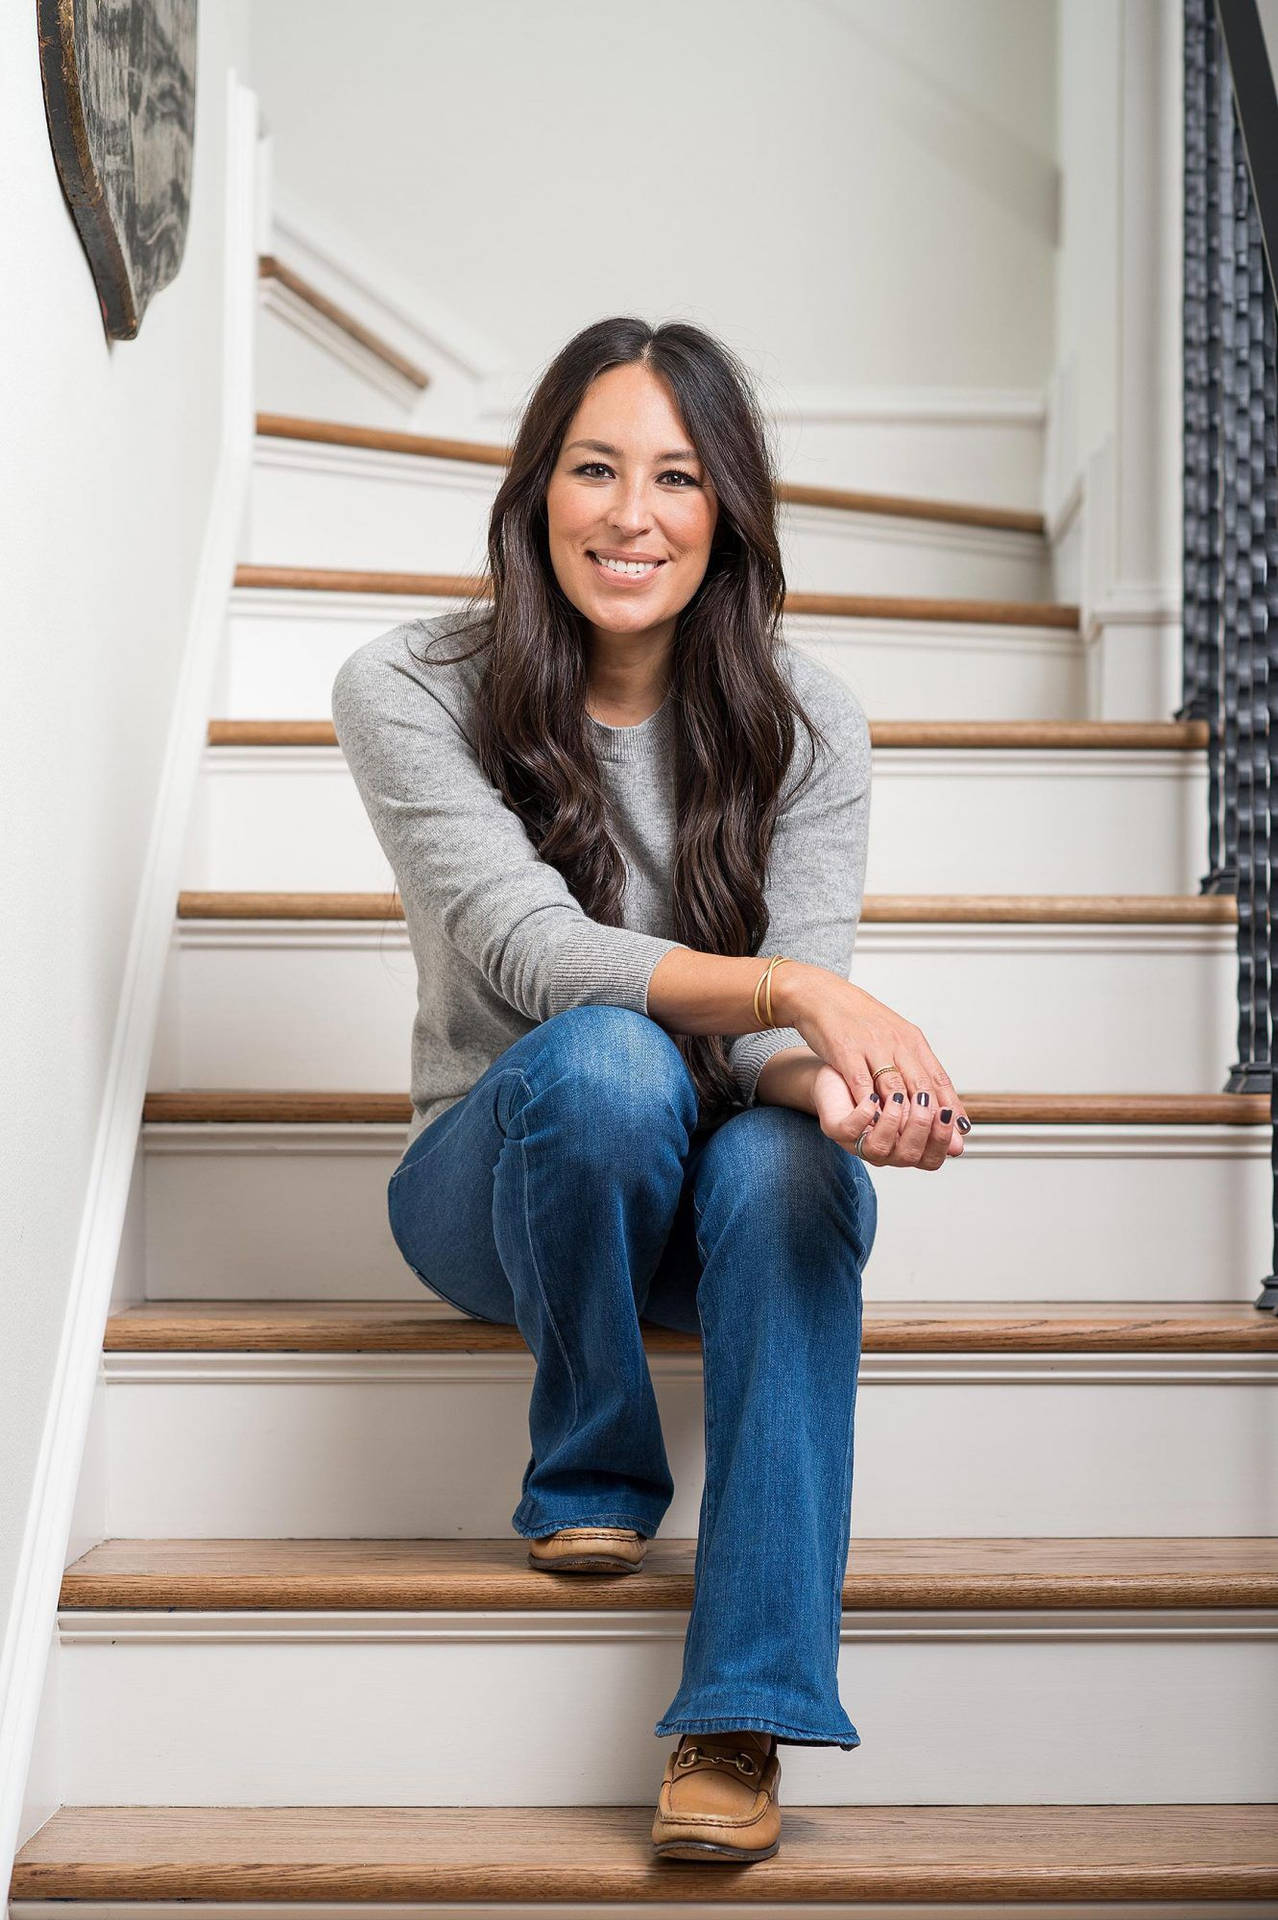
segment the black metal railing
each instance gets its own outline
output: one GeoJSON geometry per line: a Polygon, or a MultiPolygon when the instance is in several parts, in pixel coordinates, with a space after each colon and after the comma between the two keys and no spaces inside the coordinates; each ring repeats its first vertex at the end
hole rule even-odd
{"type": "Polygon", "coordinates": [[[1183,702],[1176,717],[1206,721],[1208,773],[1208,866],[1200,891],[1233,894],[1237,899],[1238,1057],[1228,1075],[1226,1091],[1269,1093],[1274,1235],[1272,1267],[1255,1305],[1278,1311],[1278,1083],[1272,1068],[1278,996],[1278,934],[1272,856],[1278,831],[1278,344],[1274,269],[1278,254],[1278,103],[1255,0],[1184,0],[1184,391],[1183,702]]]}

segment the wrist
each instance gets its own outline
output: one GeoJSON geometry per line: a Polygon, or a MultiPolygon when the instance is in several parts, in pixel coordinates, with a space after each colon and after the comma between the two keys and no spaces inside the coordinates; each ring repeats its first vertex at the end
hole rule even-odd
{"type": "Polygon", "coordinates": [[[814,978],[827,970],[800,961],[787,959],[785,965],[778,965],[773,971],[771,985],[771,1004],[775,1026],[792,1026],[810,1001],[814,978]]]}

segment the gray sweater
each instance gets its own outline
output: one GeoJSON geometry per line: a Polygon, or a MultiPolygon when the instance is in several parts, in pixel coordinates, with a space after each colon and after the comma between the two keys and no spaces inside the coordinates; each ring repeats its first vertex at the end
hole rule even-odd
{"type": "MultiPolygon", "coordinates": [[[[451,665],[423,664],[411,654],[457,653],[474,643],[464,635],[446,636],[452,615],[402,624],[360,646],[341,664],[332,688],[332,711],[337,737],[401,896],[418,978],[418,1001],[411,1042],[412,1121],[404,1145],[465,1094],[500,1053],[539,1023],[574,1005],[611,1004],[646,1014],[648,981],[662,954],[681,943],[672,936],[670,881],[674,841],[673,696],[637,726],[614,727],[587,716],[614,815],[612,829],[627,868],[622,927],[604,925],[587,916],[558,870],[538,856],[519,817],[484,776],[473,746],[473,700],[482,657],[451,665]]],[[[810,759],[807,730],[799,723],[765,883],[769,928],[760,953],[779,952],[849,975],[867,857],[871,760],[868,723],[858,699],[829,669],[785,643],[779,656],[797,694],[832,742],[796,801],[789,799],[810,759]]],[[[753,1104],[759,1071],[772,1052],[805,1044],[796,1029],[745,1032],[730,1042],[729,1061],[744,1107],[753,1104]]]]}

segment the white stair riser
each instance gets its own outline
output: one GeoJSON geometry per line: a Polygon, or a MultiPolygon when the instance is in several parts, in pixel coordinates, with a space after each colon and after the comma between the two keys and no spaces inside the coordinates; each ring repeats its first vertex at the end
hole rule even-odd
{"type": "MultiPolygon", "coordinates": [[[[976,1128],[962,1156],[934,1171],[884,1168],[874,1172],[879,1230],[866,1272],[866,1297],[886,1300],[1249,1300],[1272,1265],[1271,1182],[1268,1128],[987,1126],[976,1128]]],[[[195,1125],[146,1127],[147,1294],[153,1298],[421,1299],[422,1287],[401,1257],[387,1225],[386,1184],[401,1153],[406,1127],[195,1125]]]]}
{"type": "MultiPolygon", "coordinates": [[[[1195,893],[1206,862],[1206,775],[1200,756],[1143,752],[880,749],[875,752],[866,889],[871,892],[1168,892],[1195,893]]],[[[229,748],[206,749],[182,882],[189,888],[388,891],[396,884],[338,748],[229,748]]]]}
{"type": "MultiPolygon", "coordinates": [[[[107,1613],[89,1621],[64,1613],[61,1682],[67,1802],[154,1804],[643,1804],[653,1799],[672,1740],[651,1733],[678,1685],[687,1615],[441,1616],[196,1616],[189,1624],[107,1613]]],[[[1269,1800],[1278,1788],[1278,1731],[1272,1711],[1278,1636],[1273,1613],[1250,1615],[1249,1638],[1192,1614],[1177,1638],[1154,1616],[1105,1615],[1095,1624],[1025,1614],[845,1616],[839,1671],[841,1697],[862,1741],[857,1749],[782,1745],[783,1800],[795,1804],[1209,1802],[1269,1800]]]]}
{"type": "MultiPolygon", "coordinates": [[[[1067,631],[928,621],[894,621],[791,615],[784,622],[786,639],[848,681],[872,719],[1072,719],[1086,716],[1085,657],[1077,636],[1067,631]]],[[[227,650],[217,704],[218,718],[330,717],[331,687],[340,664],[357,646],[405,620],[448,612],[458,605],[454,601],[243,588],[233,596],[227,650]]]]}
{"type": "MultiPolygon", "coordinates": [[[[111,1477],[108,1532],[119,1537],[499,1537],[508,1534],[530,1452],[528,1409],[534,1364],[523,1354],[332,1355],[109,1355],[104,1363],[111,1477]]],[[[1278,1453],[1278,1367],[1267,1355],[1053,1356],[864,1354],[857,1390],[853,1528],[864,1537],[1268,1534],[1278,1528],[1278,1490],[1269,1466],[1278,1453]]],[[[696,1538],[704,1466],[702,1361],[696,1353],[649,1356],[675,1492],[661,1530],[672,1537],[696,1538]]]]}
{"type": "MultiPolygon", "coordinates": [[[[506,470],[484,464],[262,437],[256,444],[246,560],[263,564],[471,574],[486,571],[488,512],[506,470]]],[[[1050,597],[1045,542],[1037,535],[959,526],[936,521],[783,503],[779,510],[783,560],[790,589],[807,592],[866,592],[1040,601],[1050,597]]]]}
{"type": "MultiPolygon", "coordinates": [[[[1221,1088],[1236,1053],[1236,947],[1233,929],[901,926],[873,923],[858,930],[853,974],[859,985],[916,1020],[959,1089],[1053,1089],[1059,1091],[1183,1091],[1221,1088]]],[[[152,1086],[391,1089],[402,1083],[416,1000],[416,972],[403,924],[185,922],[178,923],[150,1075],[152,1086]]]]}

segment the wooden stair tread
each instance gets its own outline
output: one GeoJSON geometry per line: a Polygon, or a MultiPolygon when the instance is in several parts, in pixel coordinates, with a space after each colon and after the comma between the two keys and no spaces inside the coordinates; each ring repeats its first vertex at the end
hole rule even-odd
{"type": "Polygon", "coordinates": [[[1267,1899],[1278,1895],[1278,1827],[1271,1807],[1256,1805],[783,1806],[782,1842],[777,1854],[742,1871],[658,1859],[651,1849],[652,1806],[518,1807],[62,1807],[24,1844],[16,1858],[10,1898],[103,1900],[434,1901],[520,1900],[533,1909],[547,1901],[714,1899],[720,1903],[819,1900],[1267,1899]]]}
{"type": "MultiPolygon", "coordinates": [[[[1234,895],[961,895],[864,895],[860,918],[866,924],[1170,925],[1193,926],[1237,924],[1237,904],[1234,895]]],[[[405,913],[398,893],[213,890],[185,889],[178,894],[177,918],[239,921],[286,920],[402,921],[405,913]]]]}
{"type": "Polygon", "coordinates": [[[326,295],[304,276],[286,266],[274,255],[259,255],[258,268],[260,280],[274,280],[419,390],[424,390],[431,384],[429,374],[374,331],[366,326],[346,309],[326,295]]]}
{"type": "MultiPolygon", "coordinates": [[[[1216,1303],[1075,1301],[921,1303],[866,1301],[863,1312],[862,1351],[899,1353],[1278,1352],[1278,1318],[1245,1301],[1216,1303]]],[[[439,1299],[313,1301],[315,1300],[185,1299],[143,1302],[109,1314],[103,1342],[106,1351],[229,1351],[339,1353],[368,1352],[529,1351],[516,1324],[477,1320],[439,1299]]],[[[650,1351],[700,1352],[698,1335],[642,1321],[645,1348],[650,1351]]]]}
{"type": "MultiPolygon", "coordinates": [[[[1001,721],[870,721],[871,746],[877,749],[908,750],[1202,751],[1207,745],[1208,726],[1205,721],[1128,722],[1007,720],[1001,721]]],[[[224,719],[208,722],[208,746],[337,747],[337,738],[331,719],[224,719]]]]}
{"type": "MultiPolygon", "coordinates": [[[[965,1093],[965,1109],[974,1124],[1244,1126],[1270,1123],[1269,1094],[1205,1092],[1193,1093],[965,1093]]],[[[143,1104],[143,1122],[410,1124],[413,1112],[409,1095],[377,1091],[180,1088],[148,1091],[143,1104]]]]}
{"type": "MultiPolygon", "coordinates": [[[[929,521],[1045,537],[1045,519],[1039,512],[797,483],[781,483],[776,498],[787,503],[929,521]]],[[[255,430],[262,436],[504,467],[509,463],[510,449],[502,445],[330,421],[273,412],[259,412],[255,430]]]]}
{"type": "MultiPolygon", "coordinates": [[[[598,1578],[551,1577],[527,1564],[527,1542],[514,1534],[497,1539],[110,1539],[82,1554],[63,1574],[59,1605],[65,1609],[115,1608],[180,1610],[688,1609],[692,1602],[696,1540],[657,1538],[650,1544],[642,1571],[598,1578]]],[[[983,1538],[853,1539],[843,1589],[843,1610],[1078,1608],[1278,1608],[1278,1538],[983,1538]]]]}
{"type": "MultiPolygon", "coordinates": [[[[785,599],[785,611],[797,615],[1009,625],[1079,631],[1079,607],[1049,603],[921,596],[841,594],[789,592],[785,599]]],[[[465,598],[482,591],[487,597],[489,584],[476,576],[389,570],[340,569],[243,563],[235,568],[234,587],[315,592],[380,594],[424,598],[465,598]]]]}

